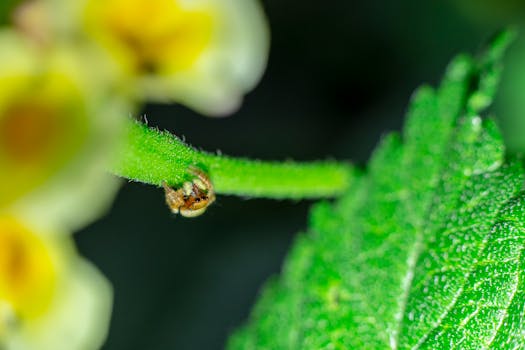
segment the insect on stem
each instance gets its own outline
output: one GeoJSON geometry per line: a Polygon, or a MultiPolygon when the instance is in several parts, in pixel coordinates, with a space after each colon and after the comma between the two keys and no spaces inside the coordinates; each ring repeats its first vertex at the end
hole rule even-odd
{"type": "Polygon", "coordinates": [[[204,213],[210,204],[212,204],[215,200],[215,194],[213,185],[207,174],[200,169],[194,166],[190,166],[187,171],[195,177],[191,181],[187,181],[183,183],[182,187],[175,189],[171,188],[164,180],[162,183],[165,193],[166,202],[173,213],[186,217],[195,217],[204,213]]]}

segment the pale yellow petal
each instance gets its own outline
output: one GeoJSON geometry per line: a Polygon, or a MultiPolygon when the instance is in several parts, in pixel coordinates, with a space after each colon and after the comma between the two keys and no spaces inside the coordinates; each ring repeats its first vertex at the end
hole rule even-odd
{"type": "Polygon", "coordinates": [[[67,235],[44,233],[31,223],[23,222],[11,216],[0,215],[0,348],[8,350],[25,350],[29,349],[48,350],[81,350],[98,349],[104,341],[109,324],[112,296],[111,288],[106,280],[95,268],[78,256],[74,248],[72,239],[67,235]]]}

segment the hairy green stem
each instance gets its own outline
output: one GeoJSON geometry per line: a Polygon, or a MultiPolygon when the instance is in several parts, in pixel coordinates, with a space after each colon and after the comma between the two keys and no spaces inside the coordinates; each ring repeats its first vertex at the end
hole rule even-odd
{"type": "Polygon", "coordinates": [[[164,180],[171,186],[180,186],[183,182],[192,179],[187,169],[193,164],[208,173],[217,193],[253,197],[286,198],[292,199],[329,197],[342,194],[349,185],[353,168],[350,164],[332,161],[321,161],[302,163],[289,161],[279,162],[270,162],[231,157],[199,151],[187,145],[178,138],[169,133],[150,128],[141,123],[132,121],[128,126],[126,142],[111,170],[114,174],[132,180],[160,186],[164,180]]]}

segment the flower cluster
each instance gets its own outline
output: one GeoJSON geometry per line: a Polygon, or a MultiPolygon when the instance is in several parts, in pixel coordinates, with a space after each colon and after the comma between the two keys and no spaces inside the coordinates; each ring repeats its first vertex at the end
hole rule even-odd
{"type": "Polygon", "coordinates": [[[264,69],[268,48],[268,35],[263,14],[256,0],[32,0],[21,3],[11,14],[11,24],[0,29],[0,173],[0,349],[95,349],[101,346],[106,334],[110,316],[112,295],[110,285],[98,271],[75,251],[71,233],[100,216],[107,208],[119,187],[119,180],[104,171],[117,155],[126,118],[137,112],[142,101],[149,100],[181,103],[206,115],[226,115],[239,107],[243,95],[257,83],[264,69]]]}

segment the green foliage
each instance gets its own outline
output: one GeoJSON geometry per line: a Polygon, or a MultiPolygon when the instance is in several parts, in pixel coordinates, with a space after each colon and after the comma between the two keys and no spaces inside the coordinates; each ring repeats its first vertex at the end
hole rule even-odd
{"type": "Polygon", "coordinates": [[[8,24],[10,21],[10,15],[15,7],[19,4],[20,4],[22,0],[3,0],[1,1],[0,2],[0,26],[4,26],[8,24]]]}
{"type": "Polygon", "coordinates": [[[129,121],[126,142],[122,148],[112,169],[115,174],[129,179],[159,186],[164,181],[173,186],[179,186],[185,181],[190,180],[188,169],[191,165],[200,167],[208,173],[217,193],[256,197],[285,198],[294,199],[328,197],[343,193],[351,183],[351,175],[354,170],[350,164],[331,161],[322,161],[303,163],[289,161],[283,162],[270,162],[230,157],[220,154],[212,154],[194,149],[173,135],[150,128],[141,123],[129,121]]]}
{"type": "Polygon", "coordinates": [[[286,261],[282,275],[266,286],[248,324],[230,339],[229,349],[452,349],[508,349],[525,348],[525,256],[521,256],[525,241],[525,199],[521,162],[507,158],[500,133],[491,119],[481,119],[480,114],[492,101],[500,72],[499,60],[512,35],[507,32],[497,37],[486,52],[477,59],[462,55],[452,62],[439,88],[422,87],[413,95],[403,135],[392,134],[384,138],[375,152],[366,171],[355,175],[352,187],[336,204],[320,203],[312,210],[309,233],[299,236],[286,261]]]}

